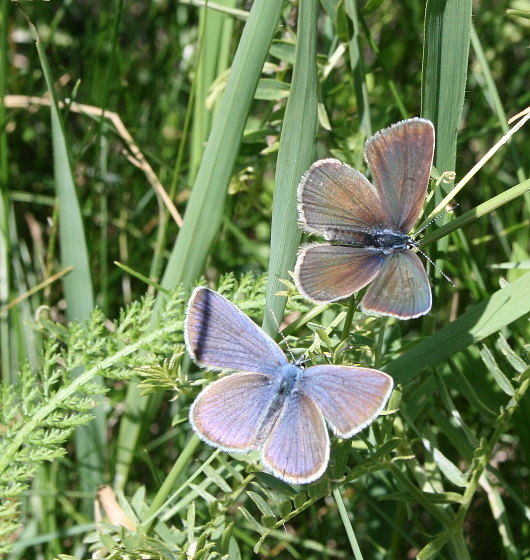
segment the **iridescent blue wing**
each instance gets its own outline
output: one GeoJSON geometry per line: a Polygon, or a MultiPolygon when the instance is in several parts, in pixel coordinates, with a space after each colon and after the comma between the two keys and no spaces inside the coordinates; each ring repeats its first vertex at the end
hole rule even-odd
{"type": "Polygon", "coordinates": [[[361,302],[362,311],[392,316],[402,319],[411,319],[428,313],[431,308],[432,300],[431,290],[424,266],[418,256],[412,250],[396,251],[385,257],[378,276],[373,280],[361,302]]]}
{"type": "Polygon", "coordinates": [[[320,409],[335,433],[343,438],[349,438],[372,422],[383,409],[391,393],[393,386],[393,381],[391,377],[383,372],[373,369],[358,367],[331,365],[316,365],[305,370],[302,385],[302,393],[313,401],[320,409]]]}
{"type": "Polygon", "coordinates": [[[190,421],[194,429],[203,440],[210,444],[226,451],[239,452],[244,452],[259,448],[262,437],[262,428],[265,418],[278,391],[277,386],[271,382],[269,376],[261,374],[243,372],[230,375],[220,379],[209,385],[198,395],[190,410],[190,421]]]}
{"type": "Polygon", "coordinates": [[[189,301],[185,326],[185,340],[189,354],[199,365],[215,369],[231,369],[266,374],[272,376],[277,375],[279,368],[288,362],[282,351],[276,343],[232,303],[215,291],[202,287],[194,289],[189,301]]]}
{"type": "Polygon", "coordinates": [[[300,293],[313,302],[322,303],[334,301],[348,297],[361,289],[377,276],[385,258],[383,254],[372,250],[347,246],[323,244],[314,244],[300,248],[294,274],[295,282],[300,293]]]}
{"type": "Polygon", "coordinates": [[[322,236],[328,240],[342,240],[342,231],[370,231],[375,228],[379,228],[386,223],[386,218],[380,199],[380,195],[373,185],[359,172],[335,159],[325,159],[315,162],[303,177],[298,187],[299,213],[299,220],[302,228],[308,232],[322,236]]]}
{"type": "Polygon", "coordinates": [[[277,477],[287,482],[292,483],[306,484],[317,479],[325,472],[329,459],[329,436],[322,413],[313,401],[305,395],[297,392],[290,395],[285,402],[282,412],[264,443],[262,454],[263,465],[277,477]]]}
{"type": "Polygon", "coordinates": [[[387,227],[405,233],[409,232],[419,217],[426,197],[433,158],[435,137],[434,127],[428,119],[414,118],[396,124],[375,134],[366,143],[364,155],[371,172],[374,184],[379,194],[387,227]]]}

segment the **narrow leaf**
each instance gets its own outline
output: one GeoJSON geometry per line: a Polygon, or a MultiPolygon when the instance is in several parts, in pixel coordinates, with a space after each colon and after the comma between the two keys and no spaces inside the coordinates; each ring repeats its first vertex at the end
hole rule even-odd
{"type": "Polygon", "coordinates": [[[277,333],[277,321],[281,320],[285,307],[286,298],[274,294],[284,288],[280,280],[290,278],[288,272],[294,268],[297,247],[301,238],[301,232],[297,223],[297,187],[303,173],[310,167],[314,154],[314,140],[317,122],[317,75],[316,56],[317,20],[319,13],[319,3],[310,1],[300,3],[299,10],[297,46],[292,85],[287,104],[280,142],[275,184],[271,237],[271,247],[266,298],[266,311],[262,328],[271,336],[277,333]]]}
{"type": "Polygon", "coordinates": [[[492,375],[499,386],[507,395],[512,396],[514,395],[515,391],[512,385],[509,380],[506,376],[501,370],[496,362],[494,357],[490,350],[484,345],[481,350],[481,355],[482,359],[488,370],[492,375]]]}

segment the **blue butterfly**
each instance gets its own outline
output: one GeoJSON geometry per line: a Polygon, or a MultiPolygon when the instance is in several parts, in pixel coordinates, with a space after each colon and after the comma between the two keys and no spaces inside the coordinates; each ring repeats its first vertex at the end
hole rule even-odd
{"type": "Polygon", "coordinates": [[[208,385],[197,397],[190,410],[190,421],[194,430],[206,442],[225,451],[243,453],[253,450],[260,451],[263,465],[276,477],[290,483],[308,483],[321,477],[328,465],[330,446],[326,420],[334,433],[343,438],[349,438],[371,423],[385,406],[393,387],[392,378],[381,371],[367,368],[336,365],[317,365],[305,369],[298,362],[290,363],[278,345],[234,305],[221,295],[207,288],[201,287],[195,289],[190,298],[185,326],[185,338],[188,352],[199,366],[217,370],[240,370],[208,385]]]}
{"type": "Polygon", "coordinates": [[[398,123],[375,134],[366,143],[364,156],[373,177],[373,185],[363,174],[335,159],[325,159],[316,162],[303,177],[298,189],[300,225],[306,232],[321,236],[330,243],[311,244],[300,248],[294,276],[297,288],[308,299],[317,303],[326,303],[346,298],[370,284],[360,304],[362,311],[405,319],[410,319],[427,313],[431,308],[432,299],[430,285],[423,265],[413,249],[418,245],[409,235],[421,212],[427,192],[434,151],[434,126],[427,119],[413,118],[398,123]]]}

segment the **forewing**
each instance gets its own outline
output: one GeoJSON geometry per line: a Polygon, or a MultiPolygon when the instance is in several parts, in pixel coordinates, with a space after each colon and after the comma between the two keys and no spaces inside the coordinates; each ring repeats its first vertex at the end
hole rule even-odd
{"type": "Polygon", "coordinates": [[[319,478],[326,470],[330,453],[329,437],[323,416],[314,402],[306,396],[297,392],[290,395],[285,403],[283,411],[273,428],[263,447],[263,464],[277,477],[287,482],[292,483],[306,484],[319,478]]]}
{"type": "Polygon", "coordinates": [[[316,365],[305,370],[302,385],[304,394],[312,400],[320,409],[328,421],[335,433],[344,438],[349,438],[372,422],[384,407],[391,393],[393,386],[393,381],[390,376],[378,370],[366,368],[334,365],[316,365]]]}
{"type": "Polygon", "coordinates": [[[384,260],[384,254],[367,249],[345,246],[325,244],[312,244],[301,248],[299,252],[294,275],[295,282],[299,291],[308,299],[317,303],[323,303],[335,301],[348,297],[362,288],[378,275],[381,266],[384,260]]]}
{"type": "Polygon", "coordinates": [[[226,451],[241,452],[257,449],[265,416],[277,393],[277,388],[266,375],[244,372],[230,375],[220,379],[209,385],[198,395],[190,410],[190,421],[194,429],[203,440],[210,444],[226,451]]]}
{"type": "Polygon", "coordinates": [[[191,356],[199,365],[214,368],[226,368],[275,375],[280,367],[288,362],[284,354],[276,343],[232,303],[216,292],[204,287],[197,287],[192,294],[188,306],[185,328],[185,337],[187,349],[191,356]]]}
{"type": "Polygon", "coordinates": [[[432,299],[431,290],[425,269],[417,254],[410,250],[396,251],[385,257],[379,274],[371,284],[361,302],[361,309],[366,312],[392,316],[402,319],[411,319],[428,313],[431,308],[432,299]]]}
{"type": "Polygon", "coordinates": [[[426,119],[414,118],[398,123],[377,133],[368,140],[365,147],[365,157],[371,172],[374,184],[378,191],[388,227],[405,233],[409,232],[417,220],[425,201],[433,159],[435,135],[432,123],[426,119]]]}
{"type": "Polygon", "coordinates": [[[368,231],[379,228],[385,223],[385,218],[378,192],[370,182],[359,172],[335,159],[325,159],[315,162],[303,177],[298,188],[299,210],[299,220],[302,226],[306,231],[320,235],[329,240],[342,240],[341,231],[368,231]]]}

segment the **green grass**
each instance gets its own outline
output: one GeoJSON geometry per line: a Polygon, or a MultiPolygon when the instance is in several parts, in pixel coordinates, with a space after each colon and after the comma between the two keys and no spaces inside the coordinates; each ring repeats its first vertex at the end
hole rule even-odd
{"type": "MultiPolygon", "coordinates": [[[[195,549],[195,558],[367,559],[438,558],[529,559],[528,457],[530,275],[527,124],[462,185],[461,180],[510,127],[507,119],[529,105],[528,19],[514,10],[530,10],[526,0],[473,3],[468,0],[343,1],[228,0],[136,3],[15,2],[0,0],[0,330],[0,552],[10,559],[55,558],[61,554],[84,558],[105,548],[115,557],[184,558],[195,549]],[[333,440],[331,465],[322,481],[294,488],[262,472],[255,455],[236,456],[213,450],[195,437],[187,419],[191,402],[205,382],[216,377],[193,366],[183,349],[183,319],[189,291],[198,281],[219,289],[273,336],[284,313],[291,320],[284,332],[294,353],[378,367],[394,376],[397,386],[384,415],[351,441],[333,440]],[[455,181],[434,184],[420,223],[442,204],[459,205],[424,232],[421,246],[454,283],[429,266],[434,295],[432,312],[422,318],[403,322],[365,316],[350,305],[312,306],[297,294],[290,276],[302,236],[296,222],[296,189],[301,175],[317,158],[335,156],[365,172],[361,151],[368,135],[403,118],[422,114],[436,125],[435,172],[456,171],[455,181]],[[96,526],[93,507],[98,484],[112,485],[122,510],[137,530],[117,529],[109,520],[96,526]],[[166,190],[176,209],[168,208],[159,186],[166,190]]],[[[105,519],[113,512],[99,505],[105,519]]]]}

